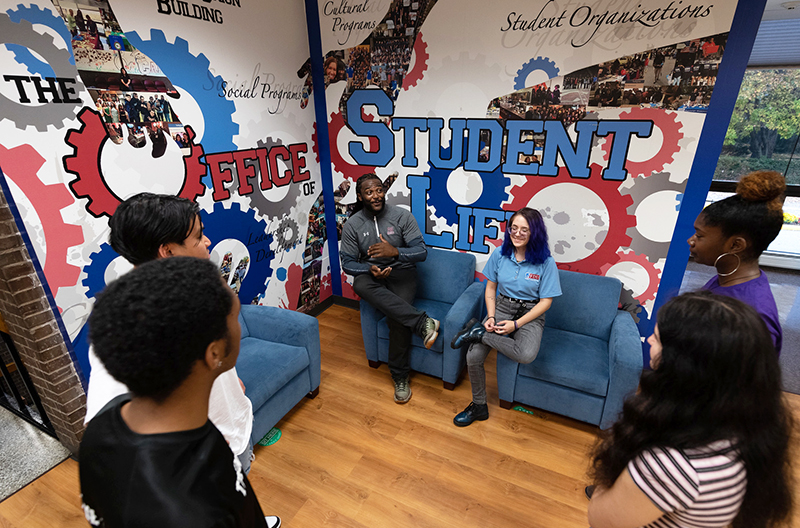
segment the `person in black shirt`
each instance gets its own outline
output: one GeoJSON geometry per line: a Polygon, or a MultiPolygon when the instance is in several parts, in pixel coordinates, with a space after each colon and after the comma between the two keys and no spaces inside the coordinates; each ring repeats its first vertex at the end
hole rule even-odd
{"type": "Polygon", "coordinates": [[[146,262],[111,283],[98,297],[90,317],[90,342],[109,373],[132,391],[111,401],[88,425],[78,452],[83,513],[92,526],[108,528],[125,527],[269,527],[252,487],[221,433],[208,419],[209,396],[214,379],[234,366],[239,354],[241,331],[238,321],[239,299],[222,280],[215,265],[209,261],[190,257],[175,257],[146,262]]]}

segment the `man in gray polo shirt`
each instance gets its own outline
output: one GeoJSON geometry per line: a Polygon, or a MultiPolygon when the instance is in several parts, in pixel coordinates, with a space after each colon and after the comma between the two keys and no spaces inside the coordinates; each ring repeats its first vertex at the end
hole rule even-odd
{"type": "Polygon", "coordinates": [[[426,259],[427,251],[421,232],[413,216],[408,211],[385,203],[385,190],[381,181],[375,174],[369,173],[360,177],[356,184],[357,203],[356,210],[343,226],[340,250],[343,270],[354,277],[354,291],[363,299],[386,315],[389,328],[389,345],[388,364],[395,388],[394,401],[401,404],[410,401],[411,392],[409,384],[411,339],[413,331],[422,338],[426,347],[430,348],[438,336],[439,322],[416,308],[411,304],[416,295],[417,283],[416,263],[426,259]]]}

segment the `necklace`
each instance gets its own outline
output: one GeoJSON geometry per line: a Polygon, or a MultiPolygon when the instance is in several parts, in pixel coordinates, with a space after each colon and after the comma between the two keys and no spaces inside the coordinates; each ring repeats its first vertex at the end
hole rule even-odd
{"type": "Polygon", "coordinates": [[[748,275],[743,277],[739,277],[733,278],[729,277],[725,277],[726,280],[724,284],[721,279],[719,282],[721,286],[726,286],[727,283],[732,282],[736,282],[737,284],[749,281],[750,280],[756,278],[762,274],[760,268],[757,273],[748,275]]]}

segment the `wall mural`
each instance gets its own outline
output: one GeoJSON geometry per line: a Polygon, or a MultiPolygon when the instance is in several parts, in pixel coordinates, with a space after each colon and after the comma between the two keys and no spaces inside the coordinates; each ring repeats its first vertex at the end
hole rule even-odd
{"type": "Polygon", "coordinates": [[[37,0],[28,5],[0,0],[0,165],[85,375],[88,371],[85,323],[97,292],[130,266],[107,245],[108,221],[120,200],[142,191],[177,194],[200,203],[213,258],[242,301],[309,311],[341,285],[343,296],[354,298],[350,277],[340,273],[337,244],[328,246],[326,220],[341,228],[355,202],[355,179],[373,171],[385,182],[388,202],[408,208],[420,223],[428,246],[475,253],[479,272],[504,235],[506,217],[525,205],[543,211],[555,259],[562,269],[618,277],[625,287],[621,302],[640,323],[648,322],[736,7],[736,0],[714,3],[673,0],[557,0],[480,2],[476,0],[318,0],[324,87],[313,86],[304,3],[295,1],[194,3],[169,0],[37,0]],[[320,145],[313,90],[324,90],[330,144],[320,145]],[[323,181],[319,153],[330,153],[332,181],[323,181]],[[334,203],[324,204],[322,190],[331,186],[334,203]]]}
{"type": "Polygon", "coordinates": [[[303,86],[294,66],[309,55],[306,19],[302,3],[286,0],[265,5],[234,2],[205,5],[163,1],[147,2],[95,0],[23,3],[0,1],[0,101],[0,167],[23,220],[83,372],[88,376],[86,322],[97,292],[131,266],[108,245],[108,220],[122,199],[142,191],[176,194],[199,202],[212,257],[243,303],[257,303],[307,311],[331,294],[319,166],[312,153],[314,108],[299,109],[303,86]]]}
{"type": "Polygon", "coordinates": [[[450,0],[395,0],[388,2],[319,3],[329,120],[330,144],[338,223],[343,221],[356,199],[352,182],[365,172],[376,172],[388,189],[387,202],[408,207],[424,230],[428,246],[474,252],[481,270],[491,251],[501,243],[509,214],[525,206],[538,208],[546,219],[553,255],[561,269],[614,276],[623,282],[622,304],[640,324],[650,319],[661,275],[737,2],[702,3],[657,0],[577,2],[500,0],[491,4],[450,0]]]}

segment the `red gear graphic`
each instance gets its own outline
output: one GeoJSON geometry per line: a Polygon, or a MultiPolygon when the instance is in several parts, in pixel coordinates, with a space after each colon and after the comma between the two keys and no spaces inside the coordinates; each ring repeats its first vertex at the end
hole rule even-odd
{"type": "Polygon", "coordinates": [[[413,47],[413,51],[415,58],[414,66],[407,74],[403,80],[403,84],[402,89],[405,91],[412,87],[416,86],[419,80],[422,79],[424,72],[427,71],[429,55],[427,52],[427,46],[422,37],[421,31],[417,36],[413,47]]]}
{"type": "Polygon", "coordinates": [[[313,125],[312,142],[312,150],[315,154],[315,158],[318,164],[319,162],[319,150],[317,132],[317,125],[316,120],[313,125]]]}
{"type": "MultiPolygon", "coordinates": [[[[619,115],[619,119],[636,120],[649,120],[660,129],[663,137],[662,145],[658,153],[649,160],[638,162],[626,160],[625,167],[632,177],[646,177],[654,173],[662,171],[664,167],[674,161],[674,155],[680,150],[679,141],[685,136],[681,131],[682,125],[677,119],[677,112],[667,111],[661,109],[632,107],[628,112],[624,112],[619,115]]],[[[604,161],[609,159],[612,137],[608,137],[602,147],[604,161]]]]}
{"type": "Polygon", "coordinates": [[[510,193],[514,199],[502,207],[506,210],[516,211],[526,206],[537,193],[545,188],[557,183],[571,183],[581,185],[595,193],[603,202],[609,214],[609,225],[608,232],[602,244],[588,257],[572,262],[557,264],[560,269],[598,275],[602,273],[602,266],[616,263],[620,259],[617,252],[620,247],[628,247],[632,238],[626,234],[627,229],[636,225],[636,216],[628,214],[627,209],[634,201],[630,196],[620,194],[617,182],[602,180],[601,175],[602,166],[593,163],[589,179],[576,179],[571,177],[566,167],[560,167],[557,177],[531,176],[525,184],[512,189],[510,193]]]}
{"type": "MultiPolygon", "coordinates": [[[[355,181],[363,174],[375,172],[375,166],[370,166],[356,165],[348,163],[340,153],[337,147],[338,134],[344,129],[346,125],[341,110],[331,114],[331,120],[329,124],[329,136],[331,161],[334,168],[338,171],[344,174],[345,178],[355,181]]],[[[378,139],[374,137],[370,137],[369,144],[369,151],[376,152],[379,146],[378,139]]],[[[366,121],[372,121],[374,117],[362,111],[362,118],[366,121]]]]}
{"type": "Polygon", "coordinates": [[[0,144],[0,162],[4,175],[16,184],[32,204],[41,222],[45,237],[46,251],[43,270],[52,294],[56,295],[59,288],[73,286],[77,283],[81,268],[67,263],[67,253],[69,248],[84,243],[82,227],[64,223],[60,211],[75,202],[70,193],[62,184],[45,185],[38,177],[38,172],[45,160],[31,145],[24,144],[9,150],[0,144]]]}
{"type": "MultiPolygon", "coordinates": [[[[69,130],[64,141],[74,149],[74,153],[63,157],[63,163],[66,171],[78,177],[69,184],[74,195],[78,198],[88,198],[86,208],[89,213],[98,218],[103,215],[112,216],[121,200],[107,185],[102,174],[100,159],[103,146],[109,137],[106,129],[98,112],[86,106],[78,113],[78,119],[82,124],[79,130],[69,130]]],[[[206,166],[198,159],[204,154],[202,146],[194,143],[195,132],[187,125],[187,135],[191,142],[190,154],[184,157],[185,172],[183,185],[178,195],[193,201],[204,192],[205,188],[200,179],[206,174],[206,166]]]]}
{"type": "MultiPolygon", "coordinates": [[[[633,297],[642,305],[655,298],[660,282],[661,271],[656,268],[648,259],[646,255],[639,255],[632,251],[625,253],[618,251],[617,254],[620,258],[618,262],[632,262],[637,264],[644,268],[648,275],[649,281],[648,287],[639,296],[633,297]]],[[[604,275],[615,263],[604,265],[601,269],[604,275]]]]}

